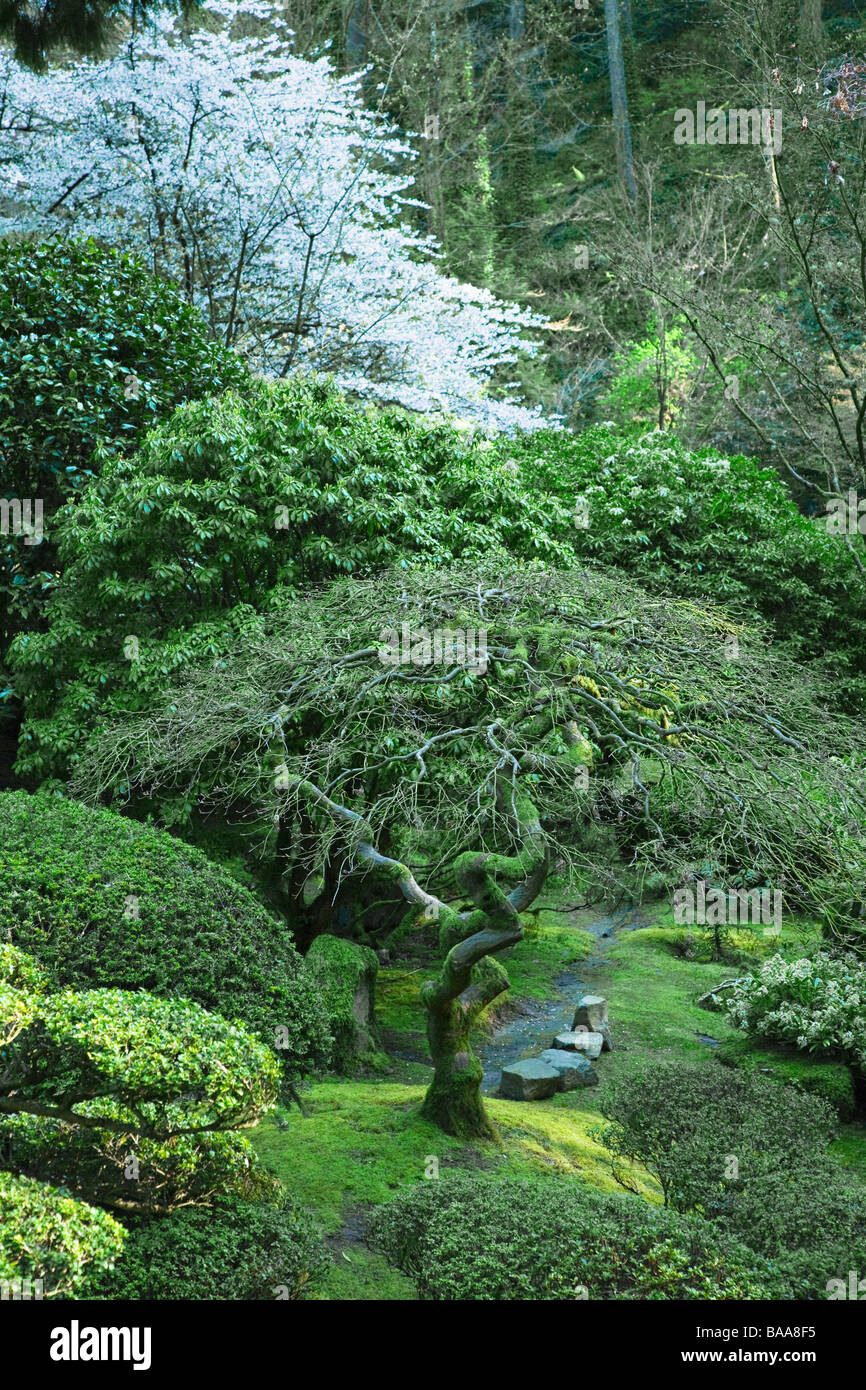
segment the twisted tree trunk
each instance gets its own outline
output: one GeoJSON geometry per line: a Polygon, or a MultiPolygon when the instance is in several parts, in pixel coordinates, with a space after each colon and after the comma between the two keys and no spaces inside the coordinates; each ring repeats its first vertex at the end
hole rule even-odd
{"type": "Polygon", "coordinates": [[[337,804],[311,782],[298,779],[293,784],[298,793],[315,802],[336,821],[356,830],[361,837],[353,842],[354,852],[369,868],[394,883],[410,906],[409,927],[436,920],[439,925],[439,942],[446,955],[438,979],[423,984],[420,997],[427,1014],[427,1035],[435,1072],[422,1106],[422,1115],[449,1134],[464,1138],[495,1138],[496,1132],[485,1110],[481,1094],[482,1066],[471,1050],[470,1032],[481,1011],[510,986],[505,970],[492,956],[522,939],[520,913],[528,908],[545,882],[549,865],[547,844],[534,804],[510,782],[506,789],[497,784],[496,798],[501,810],[512,820],[522,847],[516,856],[468,853],[460,856],[454,866],[457,880],[476,907],[461,914],[419,886],[407,865],[380,854],[372,844],[372,830],[359,814],[337,804]],[[524,880],[508,896],[495,880],[503,875],[524,880]]]}

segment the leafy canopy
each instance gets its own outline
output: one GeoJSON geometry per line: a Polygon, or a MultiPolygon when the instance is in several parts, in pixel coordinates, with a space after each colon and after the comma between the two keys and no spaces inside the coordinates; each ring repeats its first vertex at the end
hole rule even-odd
{"type": "Polygon", "coordinates": [[[724,885],[779,889],[787,907],[808,908],[837,923],[851,919],[862,879],[863,741],[856,725],[825,709],[807,676],[768,649],[760,636],[688,601],[654,598],[616,573],[521,568],[487,561],[441,569],[398,569],[369,580],[344,579],[302,596],[286,592],[216,659],[195,664],[149,709],[105,725],[78,765],[76,789],[91,798],[122,788],[173,807],[215,804],[258,830],[264,853],[278,854],[299,895],[308,875],[332,876],[332,889],[349,873],[362,871],[361,840],[442,875],[462,851],[521,852],[501,800],[503,785],[534,803],[548,846],[603,897],[637,889],[671,889],[702,865],[705,876],[724,885]],[[724,640],[738,631],[740,658],[729,661],[724,640]],[[445,632],[461,634],[472,655],[453,647],[445,632]],[[335,816],[312,786],[346,811],[335,816]],[[478,661],[483,628],[486,660],[478,661]]]}

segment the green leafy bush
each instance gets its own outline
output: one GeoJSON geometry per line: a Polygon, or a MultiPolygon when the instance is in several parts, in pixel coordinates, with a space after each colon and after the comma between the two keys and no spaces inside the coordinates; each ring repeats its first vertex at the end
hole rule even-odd
{"type": "Polygon", "coordinates": [[[463,1174],[417,1185],[375,1212],[371,1238],[395,1266],[416,1281],[420,1297],[429,1300],[576,1300],[746,1299],[782,1296],[783,1287],[769,1263],[698,1218],[687,1218],[632,1197],[602,1194],[559,1178],[534,1182],[514,1180],[492,1181],[463,1174]]]}
{"type": "Polygon", "coordinates": [[[866,1269],[866,1187],[837,1164],[823,1158],[789,1170],[780,1170],[733,1193],[714,1223],[778,1267],[796,1298],[827,1298],[828,1280],[841,1278],[847,1287],[849,1271],[866,1269]]]}
{"type": "Polygon", "coordinates": [[[725,1065],[749,1072],[759,1071],[780,1083],[796,1086],[805,1091],[824,1097],[835,1109],[841,1121],[845,1122],[854,1119],[857,1106],[855,1080],[850,1066],[844,1061],[831,1058],[806,1055],[792,1047],[768,1042],[762,1046],[752,1037],[742,1034],[724,1040],[715,1050],[715,1059],[725,1065]]]}
{"type": "Polygon", "coordinates": [[[289,928],[225,871],[166,833],[53,794],[0,793],[0,934],[42,964],[53,986],[116,987],[165,995],[181,994],[230,1020],[240,1020],[273,1047],[280,1027],[279,1053],[291,1077],[327,1061],[329,1038],[326,1015],[312,980],[305,974],[289,928]]]}
{"type": "Polygon", "coordinates": [[[196,1301],[306,1299],[319,1292],[331,1262],[321,1232],[314,1219],[285,1195],[273,1202],[252,1202],[223,1197],[213,1207],[185,1208],[166,1217],[131,1222],[122,1257],[111,1272],[93,1277],[86,1296],[116,1300],[169,1300],[196,1301]]]}
{"type": "MultiPolygon", "coordinates": [[[[0,454],[4,462],[0,493],[8,497],[42,499],[48,536],[53,539],[52,515],[60,503],[79,491],[110,455],[133,450],[146,431],[182,401],[208,397],[248,381],[248,372],[239,359],[209,339],[204,322],[170,285],[151,276],[138,261],[87,240],[0,243],[0,454]]],[[[0,647],[23,624],[37,621],[41,600],[51,587],[56,560],[51,544],[27,546],[20,537],[0,537],[0,647]]]]}
{"type": "Polygon", "coordinates": [[[88,1279],[96,1271],[108,1271],[121,1252],[125,1236],[124,1227],[111,1215],[77,1200],[65,1192],[33,1179],[0,1171],[0,1280],[42,1280],[41,1296],[67,1298],[80,1297],[88,1279]]]}
{"type": "Polygon", "coordinates": [[[691,453],[669,432],[652,432],[639,438],[597,425],[583,432],[545,431],[509,444],[523,477],[533,478],[538,491],[559,498],[582,524],[571,527],[571,543],[579,556],[631,572],[651,590],[709,599],[727,608],[761,616],[806,659],[820,659],[837,693],[858,708],[866,693],[864,650],[858,637],[866,621],[866,587],[843,538],[827,532],[823,519],[810,520],[801,514],[776,472],[739,455],[725,459],[710,449],[691,453]]]}
{"type": "Polygon", "coordinates": [[[628,1185],[628,1171],[620,1166],[623,1160],[638,1161],[659,1180],[666,1204],[683,1213],[697,1208],[710,1217],[724,1204],[730,1191],[762,1181],[767,1174],[806,1164],[825,1150],[833,1131],[834,1112],[824,1099],[758,1076],[714,1066],[638,1062],[609,1080],[599,1101],[602,1114],[611,1122],[602,1133],[602,1141],[614,1157],[614,1174],[628,1185]]]}
{"type": "Polygon", "coordinates": [[[339,574],[373,571],[415,555],[445,566],[455,556],[473,557],[490,550],[567,565],[571,562],[569,510],[505,467],[488,441],[470,442],[453,426],[414,419],[398,409],[379,411],[353,406],[325,380],[306,377],[283,383],[258,383],[253,391],[184,407],[147,437],[137,455],[109,464],[78,504],[58,515],[56,532],[65,573],[51,602],[49,632],[22,634],[14,645],[14,683],[27,705],[18,769],[40,778],[66,772],[81,732],[92,730],[101,713],[140,707],[165,684],[165,676],[199,656],[213,656],[242,629],[248,616],[293,591],[339,574]]]}
{"type": "Polygon", "coordinates": [[[811,1053],[828,1053],[848,1058],[860,1069],[866,1068],[866,962],[851,953],[832,955],[819,953],[787,962],[779,953],[763,963],[758,973],[732,989],[725,1005],[732,1022],[752,1035],[786,1042],[811,1053]]]}
{"type": "Polygon", "coordinates": [[[3,383],[0,435],[4,483],[12,495],[62,497],[94,475],[93,450],[100,444],[110,452],[129,452],[150,428],[182,401],[214,396],[249,379],[244,363],[209,338],[204,322],[170,284],[149,274],[141,262],[89,240],[50,240],[42,243],[5,241],[0,247],[0,379],[3,383]]]}

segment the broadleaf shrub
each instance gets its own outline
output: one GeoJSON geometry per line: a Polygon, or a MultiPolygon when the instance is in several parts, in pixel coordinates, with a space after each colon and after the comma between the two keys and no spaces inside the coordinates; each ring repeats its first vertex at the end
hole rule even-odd
{"type": "Polygon", "coordinates": [[[854,635],[866,616],[866,597],[845,542],[801,515],[774,473],[745,460],[690,453],[666,435],[638,442],[608,430],[548,431],[507,442],[473,439],[447,423],[352,404],[324,378],[302,377],[183,406],[149,434],[135,454],[108,463],[77,504],[58,513],[55,527],[64,571],[48,603],[48,630],[19,633],[9,657],[15,689],[23,701],[25,721],[17,767],[20,774],[41,779],[69,774],[81,744],[106,717],[146,707],[165,687],[166,677],[199,658],[218,659],[256,614],[336,575],[369,575],[389,567],[424,562],[440,567],[485,556],[569,568],[591,561],[631,573],[650,589],[737,607],[764,620],[805,659],[827,658],[835,690],[854,705],[865,668],[854,635]],[[581,496],[588,505],[588,526],[579,526],[574,507],[581,496]]]}
{"type": "Polygon", "coordinates": [[[670,432],[654,431],[640,437],[598,425],[579,433],[548,430],[510,442],[509,448],[524,477],[532,477],[539,492],[562,500],[580,523],[572,526],[571,543],[578,556],[628,571],[654,592],[674,592],[682,598],[706,598],[730,610],[759,615],[804,659],[819,661],[837,696],[858,709],[866,697],[866,663],[859,635],[866,620],[866,587],[843,537],[828,533],[824,517],[803,517],[776,471],[741,456],[727,458],[710,449],[691,452],[670,432]]]}
{"type": "Polygon", "coordinates": [[[776,1265],[796,1298],[827,1299],[830,1279],[841,1279],[847,1290],[849,1271],[866,1269],[866,1186],[832,1160],[820,1159],[791,1169],[777,1171],[731,1195],[729,1201],[714,1223],[776,1265]]]}
{"type": "Polygon", "coordinates": [[[39,625],[42,604],[56,581],[56,555],[53,545],[53,515],[60,503],[78,494],[110,456],[133,451],[148,429],[184,401],[212,397],[231,386],[243,387],[250,375],[242,360],[212,340],[199,313],[187,305],[174,287],[150,274],[138,260],[87,240],[47,240],[0,243],[0,452],[3,462],[0,496],[42,500],[46,541],[32,546],[13,535],[0,537],[0,646],[24,625],[39,625]]]}
{"type": "Polygon", "coordinates": [[[0,793],[0,935],[40,962],[53,986],[108,987],[184,996],[231,1021],[240,1021],[273,1047],[280,1026],[279,1054],[290,1077],[326,1063],[330,1042],[326,1013],[313,982],[304,971],[289,928],[223,869],[167,833],[51,793],[0,793]]]}
{"type": "Polygon", "coordinates": [[[727,1201],[729,1193],[748,1183],[762,1181],[766,1174],[806,1164],[824,1152],[834,1132],[835,1113],[824,1099],[758,1076],[712,1065],[637,1062],[608,1080],[599,1105],[609,1124],[602,1133],[602,1142],[613,1155],[613,1169],[620,1181],[630,1181],[623,1161],[639,1162],[658,1179],[666,1204],[683,1213],[697,1209],[710,1217],[727,1201]]]}
{"type": "Polygon", "coordinates": [[[117,1300],[172,1300],[191,1301],[254,1300],[306,1300],[320,1291],[331,1262],[321,1229],[309,1214],[284,1195],[274,1202],[250,1202],[235,1198],[222,1198],[211,1207],[181,1209],[165,1217],[130,1222],[122,1257],[112,1271],[94,1275],[87,1290],[87,1297],[117,1300]]]}
{"type": "Polygon", "coordinates": [[[370,1233],[375,1244],[398,1269],[415,1280],[422,1300],[567,1300],[747,1299],[784,1296],[784,1287],[772,1265],[700,1219],[685,1217],[630,1196],[600,1193],[560,1178],[535,1181],[482,1179],[466,1174],[416,1185],[375,1212],[370,1233]]]}

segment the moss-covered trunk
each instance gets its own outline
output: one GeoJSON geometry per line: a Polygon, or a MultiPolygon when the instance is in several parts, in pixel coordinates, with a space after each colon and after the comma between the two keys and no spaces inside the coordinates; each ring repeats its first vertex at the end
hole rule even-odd
{"type": "Polygon", "coordinates": [[[449,1134],[459,1138],[496,1138],[496,1131],[485,1110],[481,1094],[482,1064],[471,1052],[469,1037],[471,1024],[469,1014],[460,1001],[456,999],[446,1011],[428,1014],[427,1036],[435,1067],[433,1080],[428,1089],[422,1108],[422,1116],[449,1134]]]}
{"type": "Polygon", "coordinates": [[[445,955],[438,978],[421,985],[421,1001],[427,1013],[427,1033],[435,1074],[423,1103],[422,1114],[448,1134],[469,1138],[496,1138],[496,1131],[485,1111],[481,1095],[482,1065],[471,1053],[469,1032],[482,1011],[509,986],[507,974],[494,956],[522,939],[520,915],[535,899],[546,879],[551,859],[536,807],[511,777],[504,787],[496,780],[496,805],[512,822],[521,851],[513,855],[465,852],[453,863],[454,876],[463,893],[475,903],[474,910],[459,912],[419,886],[406,863],[384,856],[374,847],[372,828],[358,813],[333,801],[311,781],[294,779],[298,790],[338,822],[352,826],[357,835],[352,849],[360,862],[396,887],[413,909],[417,925],[433,920],[439,923],[439,944],[445,955]],[[514,876],[523,880],[507,895],[497,879],[514,876]]]}

